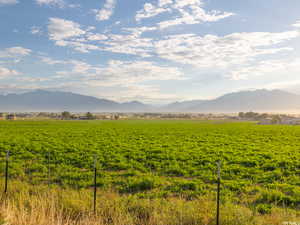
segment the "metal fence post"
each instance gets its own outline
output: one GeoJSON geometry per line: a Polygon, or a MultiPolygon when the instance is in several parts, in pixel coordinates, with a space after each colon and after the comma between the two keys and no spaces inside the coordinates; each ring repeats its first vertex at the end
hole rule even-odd
{"type": "Polygon", "coordinates": [[[48,178],[47,176],[48,180],[48,186],[49,188],[51,183],[50,179],[51,175],[50,166],[50,151],[48,148],[47,157],[47,162],[48,166],[47,170],[48,169],[47,174],[48,178]]]}
{"type": "Polygon", "coordinates": [[[8,190],[8,181],[9,165],[9,149],[6,154],[6,159],[5,174],[5,186],[4,193],[7,194],[8,190]]]}
{"type": "Polygon", "coordinates": [[[95,155],[94,160],[94,197],[93,195],[94,199],[93,197],[94,202],[93,203],[94,215],[96,215],[96,210],[97,202],[96,204],[97,198],[97,159],[95,155]]]}
{"type": "Polygon", "coordinates": [[[217,218],[216,224],[219,225],[220,225],[220,193],[221,177],[221,161],[219,161],[218,163],[217,161],[218,171],[217,187],[217,216],[216,220],[217,218]]]}

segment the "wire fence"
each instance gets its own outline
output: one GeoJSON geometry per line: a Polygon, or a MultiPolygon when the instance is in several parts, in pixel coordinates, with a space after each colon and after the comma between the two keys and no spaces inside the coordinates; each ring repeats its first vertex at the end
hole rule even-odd
{"type": "MultiPolygon", "coordinates": [[[[97,208],[97,190],[99,187],[100,164],[97,155],[93,156],[93,163],[88,167],[79,167],[80,172],[79,174],[77,169],[75,172],[73,167],[64,166],[56,167],[61,162],[53,156],[52,158],[49,149],[45,154],[45,158],[35,157],[32,155],[25,155],[23,159],[18,158],[16,154],[14,154],[10,151],[6,151],[4,159],[4,163],[1,163],[1,169],[4,173],[4,187],[3,191],[4,195],[8,194],[10,190],[9,182],[15,179],[20,179],[33,184],[46,184],[50,187],[52,185],[67,185],[77,189],[83,187],[88,187],[92,188],[93,200],[93,213],[96,214],[97,208]]],[[[220,225],[220,213],[221,191],[221,162],[219,161],[216,165],[217,177],[216,182],[216,224],[220,225]]]]}

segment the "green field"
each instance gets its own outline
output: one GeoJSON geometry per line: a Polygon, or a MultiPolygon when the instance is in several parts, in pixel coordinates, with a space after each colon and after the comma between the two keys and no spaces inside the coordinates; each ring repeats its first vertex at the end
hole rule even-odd
{"type": "Polygon", "coordinates": [[[142,198],[159,198],[171,196],[179,196],[188,199],[194,199],[204,195],[215,193],[216,175],[216,162],[222,159],[222,199],[240,203],[245,202],[263,207],[273,204],[295,208],[300,205],[300,126],[271,126],[257,125],[253,123],[239,123],[211,121],[183,121],[172,120],[168,121],[15,121],[0,121],[0,139],[1,177],[4,175],[4,163],[6,151],[10,150],[10,177],[35,184],[46,183],[77,189],[91,187],[93,180],[93,172],[94,156],[97,155],[99,171],[99,188],[114,190],[122,194],[133,194],[142,198]]]}

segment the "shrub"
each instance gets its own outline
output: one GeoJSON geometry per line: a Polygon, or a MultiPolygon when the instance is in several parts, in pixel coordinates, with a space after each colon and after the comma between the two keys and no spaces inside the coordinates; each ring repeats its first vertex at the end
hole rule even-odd
{"type": "Polygon", "coordinates": [[[141,178],[135,178],[129,179],[127,183],[121,187],[120,192],[123,193],[136,193],[141,192],[148,191],[154,188],[158,185],[158,183],[155,178],[149,177],[143,177],[141,178]]]}
{"type": "Polygon", "coordinates": [[[259,213],[264,215],[267,214],[271,214],[272,206],[268,204],[258,204],[256,207],[257,212],[259,212],[259,213]]]}

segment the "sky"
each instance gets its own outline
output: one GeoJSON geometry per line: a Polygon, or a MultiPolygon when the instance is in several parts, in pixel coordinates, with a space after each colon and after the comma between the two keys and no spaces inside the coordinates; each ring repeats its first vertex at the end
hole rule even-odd
{"type": "Polygon", "coordinates": [[[282,89],[300,94],[300,0],[294,0],[168,0],[12,0],[0,0],[0,93],[17,93],[37,89],[69,91],[123,102],[137,100],[147,103],[163,104],[168,102],[198,99],[211,99],[234,91],[257,89],[282,89]]]}

